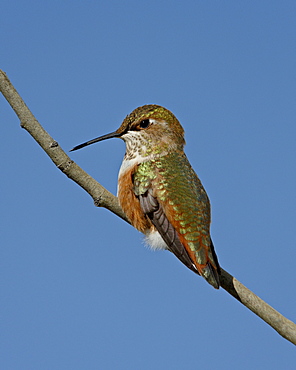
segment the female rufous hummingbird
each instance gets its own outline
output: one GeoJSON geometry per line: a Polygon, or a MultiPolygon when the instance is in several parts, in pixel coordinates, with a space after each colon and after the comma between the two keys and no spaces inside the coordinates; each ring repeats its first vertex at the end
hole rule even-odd
{"type": "Polygon", "coordinates": [[[118,183],[118,200],[127,217],[135,228],[145,234],[147,243],[154,249],[167,249],[176,255],[189,269],[205,278],[213,287],[218,289],[220,285],[219,281],[220,269],[218,261],[210,235],[210,203],[207,195],[198,177],[192,168],[184,152],[184,130],[175,116],[166,108],[156,105],[145,105],[136,109],[126,117],[119,128],[111,133],[94,139],[74,147],[71,151],[79,149],[96,142],[115,137],[123,139],[126,144],[126,152],[119,172],[118,183]]]}

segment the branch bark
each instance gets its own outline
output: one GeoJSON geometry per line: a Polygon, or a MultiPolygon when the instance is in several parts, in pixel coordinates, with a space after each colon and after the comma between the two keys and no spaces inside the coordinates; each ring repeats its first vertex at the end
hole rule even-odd
{"type": "MultiPolygon", "coordinates": [[[[0,89],[5,98],[19,118],[21,127],[25,129],[37,142],[48,155],[56,166],[60,170],[69,178],[75,182],[85,190],[93,199],[96,206],[106,208],[124,220],[129,222],[119,205],[117,198],[95,180],[82,169],[63,151],[59,145],[42,127],[28,108],[4,72],[0,70],[0,89]]],[[[283,337],[292,343],[296,345],[296,324],[286,318],[252,292],[226,271],[222,268],[221,275],[221,284],[222,288],[253,312],[273,328],[283,337]]]]}

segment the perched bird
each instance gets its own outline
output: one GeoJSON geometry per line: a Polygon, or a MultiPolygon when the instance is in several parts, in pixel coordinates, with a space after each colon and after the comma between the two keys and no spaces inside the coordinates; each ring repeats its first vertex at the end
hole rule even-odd
{"type": "Polygon", "coordinates": [[[126,144],[126,152],[119,172],[118,183],[118,197],[120,205],[133,226],[140,231],[145,234],[147,243],[154,249],[167,249],[176,255],[189,269],[205,278],[214,288],[219,288],[219,279],[220,269],[218,261],[210,235],[210,203],[206,192],[184,153],[184,130],[175,116],[166,108],[156,105],[145,105],[136,109],[124,119],[121,125],[116,131],[89,141],[74,147],[71,152],[99,141],[115,137],[123,139],[126,144]]]}

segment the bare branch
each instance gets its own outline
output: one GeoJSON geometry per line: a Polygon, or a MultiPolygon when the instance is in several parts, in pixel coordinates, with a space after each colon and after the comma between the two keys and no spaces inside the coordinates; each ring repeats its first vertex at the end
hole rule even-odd
{"type": "Polygon", "coordinates": [[[296,324],[282,315],[259,297],[247,288],[229,273],[223,269],[221,269],[221,274],[220,279],[222,288],[224,289],[235,298],[263,320],[278,332],[282,336],[289,341],[296,345],[296,324]]]}
{"type": "Polygon", "coordinates": [[[28,108],[16,90],[13,86],[4,72],[0,70],[0,90],[19,118],[21,127],[25,129],[38,143],[54,163],[63,173],[80,186],[93,198],[96,206],[101,207],[105,207],[126,221],[129,222],[118,203],[117,198],[106,189],[83,170],[63,151],[59,145],[43,128],[28,108]]]}
{"type": "MultiPolygon", "coordinates": [[[[112,212],[126,221],[129,222],[118,203],[117,198],[113,195],[83,170],[62,150],[58,144],[42,127],[28,108],[9,80],[4,72],[0,70],[0,90],[19,118],[22,127],[30,133],[30,134],[38,143],[48,155],[54,163],[61,171],[85,190],[93,199],[96,206],[107,208],[112,212]]],[[[278,333],[289,341],[296,345],[296,325],[278,312],[257,296],[226,271],[222,269],[221,276],[221,287],[248,308],[278,332],[278,333]]]]}

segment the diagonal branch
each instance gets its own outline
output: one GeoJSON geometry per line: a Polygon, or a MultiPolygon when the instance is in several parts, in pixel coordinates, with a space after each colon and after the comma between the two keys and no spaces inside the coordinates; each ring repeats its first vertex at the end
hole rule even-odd
{"type": "MultiPolygon", "coordinates": [[[[113,195],[83,170],[63,151],[59,145],[42,127],[28,108],[3,71],[0,70],[0,90],[17,115],[20,121],[21,127],[28,131],[30,135],[34,138],[55,164],[63,173],[80,186],[93,198],[96,206],[106,208],[124,220],[129,222],[119,205],[117,198],[113,195]]],[[[257,296],[226,271],[222,269],[221,274],[221,286],[231,295],[248,308],[278,332],[282,336],[289,341],[296,345],[296,324],[286,318],[257,296]]]]}

